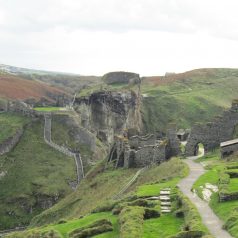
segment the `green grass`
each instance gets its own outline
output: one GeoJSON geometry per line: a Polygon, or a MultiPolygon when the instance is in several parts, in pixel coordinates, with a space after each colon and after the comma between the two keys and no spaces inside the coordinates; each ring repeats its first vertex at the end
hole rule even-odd
{"type": "MultiPolygon", "coordinates": [[[[208,171],[204,174],[194,183],[193,188],[197,190],[199,196],[202,197],[202,193],[200,186],[204,186],[207,182],[216,185],[218,185],[219,180],[229,166],[236,166],[238,165],[237,161],[238,157],[234,155],[227,160],[221,160],[218,151],[214,151],[216,152],[211,152],[206,156],[197,161],[201,162],[205,164],[208,171]]],[[[219,202],[219,198],[218,193],[213,193],[213,194],[209,203],[210,206],[218,217],[225,222],[225,221],[229,221],[226,223],[228,231],[235,237],[238,238],[237,232],[238,230],[238,224],[234,223],[232,226],[230,221],[232,217],[234,212],[238,210],[238,200],[222,202],[219,202]]],[[[228,185],[228,192],[238,192],[238,179],[233,177],[228,185]]]]}
{"type": "Polygon", "coordinates": [[[63,238],[67,238],[68,237],[67,234],[77,228],[82,227],[88,225],[93,222],[100,219],[107,219],[111,221],[113,225],[113,230],[114,231],[103,234],[95,236],[96,237],[101,238],[112,237],[116,237],[116,234],[117,236],[119,232],[118,221],[118,217],[114,215],[113,215],[109,212],[104,212],[100,213],[97,213],[88,215],[83,218],[69,221],[68,222],[64,224],[52,225],[45,228],[43,229],[48,230],[53,229],[57,231],[61,234],[63,238]]]}
{"type": "Polygon", "coordinates": [[[214,194],[211,199],[210,204],[211,207],[218,216],[219,217],[224,221],[229,217],[234,210],[238,208],[238,200],[232,201],[223,202],[219,202],[218,194],[214,194]]]}
{"type": "MultiPolygon", "coordinates": [[[[138,169],[125,169],[107,170],[103,172],[104,164],[102,163],[97,166],[91,172],[86,179],[82,181],[75,193],[71,194],[53,207],[33,219],[32,224],[33,226],[47,224],[51,223],[63,218],[70,219],[79,217],[80,215],[84,215],[91,211],[97,207],[103,205],[106,201],[110,200],[113,195],[117,194],[126,183],[133,177],[137,170],[138,169]]],[[[174,178],[181,178],[188,174],[188,167],[178,158],[174,158],[169,161],[161,164],[160,166],[156,166],[146,170],[128,190],[127,193],[134,193],[138,187],[144,184],[154,183],[158,183],[170,180],[174,178]]],[[[142,193],[146,194],[146,190],[142,193]]]]}
{"type": "Polygon", "coordinates": [[[215,169],[210,170],[204,174],[200,176],[198,180],[194,183],[193,188],[194,189],[195,189],[200,198],[203,198],[202,192],[202,188],[199,186],[203,186],[204,187],[206,183],[209,183],[213,185],[218,185],[219,176],[219,172],[218,170],[214,168],[215,169]]]}
{"type": "Polygon", "coordinates": [[[60,111],[64,109],[63,107],[37,107],[33,109],[40,112],[49,112],[60,111]]]}
{"type": "Polygon", "coordinates": [[[208,73],[201,69],[193,72],[179,80],[158,86],[145,80],[143,82],[142,87],[142,92],[148,95],[150,97],[144,99],[143,115],[145,126],[148,131],[165,131],[165,130],[169,122],[174,122],[181,128],[189,128],[196,122],[206,122],[212,120],[215,115],[220,115],[225,108],[229,108],[233,99],[237,98],[236,88],[238,87],[238,70],[234,69],[211,69],[207,70],[208,73]]]}
{"type": "Polygon", "coordinates": [[[147,220],[144,221],[144,227],[143,238],[156,238],[161,237],[166,238],[176,234],[183,229],[182,228],[184,221],[182,218],[178,218],[171,214],[167,214],[169,215],[162,215],[162,216],[158,218],[154,218],[147,220]]]}
{"type": "Polygon", "coordinates": [[[139,186],[139,187],[136,192],[136,195],[140,197],[147,196],[159,196],[160,192],[161,189],[170,187],[171,188],[175,188],[176,185],[180,179],[181,178],[175,178],[166,182],[164,182],[153,184],[147,184],[139,186]]]}
{"type": "Polygon", "coordinates": [[[6,176],[0,179],[0,229],[4,229],[16,226],[29,223],[31,218],[44,210],[39,205],[39,201],[56,198],[60,199],[73,191],[69,186],[67,182],[76,180],[76,176],[74,160],[51,148],[44,142],[43,135],[43,123],[39,122],[35,122],[25,130],[22,138],[14,150],[4,156],[0,156],[0,170],[6,172],[6,176]],[[28,212],[32,209],[32,213],[28,212]]]}
{"type": "Polygon", "coordinates": [[[17,131],[17,130],[22,129],[24,125],[28,122],[29,122],[29,119],[19,115],[11,113],[1,113],[0,116],[0,144],[8,138],[14,135],[17,131]]]}
{"type": "Polygon", "coordinates": [[[237,192],[238,190],[238,178],[234,178],[230,179],[230,181],[228,187],[228,191],[231,192],[237,192]]]}

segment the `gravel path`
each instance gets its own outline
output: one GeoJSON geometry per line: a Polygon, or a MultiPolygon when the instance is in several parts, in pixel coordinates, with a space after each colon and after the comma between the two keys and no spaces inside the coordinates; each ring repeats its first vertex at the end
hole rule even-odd
{"type": "Polygon", "coordinates": [[[207,227],[212,235],[217,238],[232,238],[232,236],[226,231],[222,229],[223,222],[217,217],[209,206],[208,203],[199,198],[197,195],[191,192],[191,189],[194,183],[200,176],[206,172],[202,165],[199,163],[194,162],[194,160],[198,158],[200,156],[195,156],[193,157],[188,157],[185,161],[185,163],[189,166],[190,170],[190,172],[189,176],[180,181],[178,185],[180,189],[191,201],[197,208],[202,218],[203,222],[207,227]]]}

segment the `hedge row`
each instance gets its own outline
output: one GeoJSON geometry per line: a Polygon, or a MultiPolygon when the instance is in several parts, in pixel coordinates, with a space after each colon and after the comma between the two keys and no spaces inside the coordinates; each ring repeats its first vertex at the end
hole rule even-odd
{"type": "Polygon", "coordinates": [[[87,226],[86,226],[79,228],[76,229],[70,232],[68,235],[71,238],[83,238],[92,237],[92,236],[100,234],[106,232],[111,231],[113,230],[112,223],[106,219],[100,219],[102,220],[98,220],[87,226]]]}
{"type": "Polygon", "coordinates": [[[6,236],[4,237],[9,238],[62,238],[62,237],[57,231],[53,230],[41,232],[40,231],[32,230],[34,231],[29,231],[17,233],[13,233],[6,236]]]}
{"type": "Polygon", "coordinates": [[[229,178],[238,178],[238,169],[229,169],[227,171],[226,169],[226,173],[231,177],[229,178]]]}
{"type": "Polygon", "coordinates": [[[135,206],[126,206],[128,207],[124,207],[119,215],[120,233],[120,238],[142,238],[143,234],[143,223],[145,211],[143,207],[135,206]]]}
{"type": "Polygon", "coordinates": [[[204,224],[203,224],[200,216],[195,206],[191,203],[189,199],[180,192],[182,191],[178,191],[178,202],[177,207],[178,205],[179,210],[177,210],[176,215],[179,216],[183,215],[184,216],[185,224],[184,231],[179,233],[175,236],[172,237],[174,238],[200,238],[206,235],[208,235],[208,231],[204,224]]]}
{"type": "Polygon", "coordinates": [[[230,182],[230,178],[234,178],[235,177],[234,174],[237,173],[232,170],[226,170],[226,171],[220,174],[219,177],[218,185],[219,191],[219,198],[220,202],[227,201],[237,200],[238,198],[238,191],[236,192],[230,192],[228,189],[229,184],[230,182]]]}
{"type": "Polygon", "coordinates": [[[233,210],[233,211],[228,218],[225,223],[223,227],[224,229],[228,230],[231,235],[235,237],[237,237],[238,223],[238,210],[237,208],[233,210]]]}
{"type": "Polygon", "coordinates": [[[145,200],[146,199],[136,199],[136,200],[128,202],[123,202],[116,205],[112,211],[112,212],[114,215],[118,215],[122,210],[124,207],[129,206],[134,206],[145,207],[149,207],[153,206],[153,202],[145,200]]]}

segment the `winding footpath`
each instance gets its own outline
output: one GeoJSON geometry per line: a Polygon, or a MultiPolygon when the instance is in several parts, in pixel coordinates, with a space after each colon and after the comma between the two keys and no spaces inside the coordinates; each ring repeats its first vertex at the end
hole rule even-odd
{"type": "Polygon", "coordinates": [[[214,213],[212,209],[209,206],[209,204],[201,199],[195,194],[191,191],[192,187],[195,182],[200,176],[206,172],[205,168],[199,163],[195,163],[197,162],[193,161],[200,157],[204,155],[203,154],[199,156],[189,157],[184,161],[189,167],[190,168],[190,172],[189,176],[183,179],[179,182],[178,186],[180,189],[190,200],[197,208],[199,212],[203,222],[207,227],[211,234],[216,238],[232,238],[232,236],[226,231],[222,229],[223,223],[214,213]]]}
{"type": "Polygon", "coordinates": [[[77,174],[77,186],[84,177],[84,170],[82,161],[80,153],[75,153],[64,147],[56,144],[51,140],[51,127],[52,121],[51,114],[46,114],[48,113],[44,114],[45,121],[44,130],[44,139],[47,144],[56,150],[70,157],[73,157],[75,161],[77,174]]]}

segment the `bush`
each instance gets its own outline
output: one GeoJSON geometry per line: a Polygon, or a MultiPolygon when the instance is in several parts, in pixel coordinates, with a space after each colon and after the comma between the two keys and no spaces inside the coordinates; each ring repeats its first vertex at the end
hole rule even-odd
{"type": "Polygon", "coordinates": [[[170,237],[171,238],[202,238],[204,234],[202,231],[185,231],[181,232],[174,236],[170,237]]]}
{"type": "Polygon", "coordinates": [[[13,233],[6,236],[8,238],[62,238],[62,237],[57,231],[53,230],[43,232],[34,230],[33,231],[29,231],[16,233],[13,233]]]}
{"type": "Polygon", "coordinates": [[[79,238],[90,237],[94,235],[100,234],[108,231],[112,231],[113,230],[112,225],[112,223],[106,219],[100,219],[102,220],[98,220],[87,226],[81,227],[74,230],[69,233],[68,236],[74,238],[79,238]]]}
{"type": "Polygon", "coordinates": [[[117,203],[118,202],[109,201],[105,202],[103,205],[96,207],[93,211],[92,209],[92,213],[104,212],[111,211],[112,211],[115,206],[117,203]]]}
{"type": "Polygon", "coordinates": [[[113,230],[112,225],[110,224],[104,224],[100,226],[99,226],[86,229],[79,231],[81,232],[76,233],[72,236],[69,237],[76,238],[86,238],[101,234],[105,232],[108,232],[113,230]]]}
{"type": "Polygon", "coordinates": [[[160,212],[157,210],[149,208],[145,208],[144,211],[145,211],[144,215],[144,219],[148,219],[161,217],[160,216],[160,212]]]}
{"type": "Polygon", "coordinates": [[[231,177],[229,178],[238,178],[238,169],[230,169],[225,172],[231,177]]]}
{"type": "Polygon", "coordinates": [[[153,206],[153,203],[150,201],[149,201],[142,199],[139,199],[129,202],[120,203],[114,207],[113,211],[111,212],[115,215],[118,215],[122,210],[124,207],[129,206],[134,206],[145,207],[149,207],[153,206]]]}
{"type": "Polygon", "coordinates": [[[143,234],[143,226],[144,212],[145,214],[144,208],[137,206],[131,207],[133,206],[131,206],[124,207],[119,216],[120,232],[120,238],[141,238],[143,234]]]}
{"type": "Polygon", "coordinates": [[[67,220],[62,219],[58,221],[57,224],[63,224],[67,223],[67,220]]]}
{"type": "Polygon", "coordinates": [[[233,227],[238,225],[238,211],[236,210],[234,210],[226,221],[223,227],[224,229],[229,230],[233,228],[233,227]]]}
{"type": "MultiPolygon", "coordinates": [[[[178,214],[184,215],[185,223],[185,233],[180,233],[181,237],[183,237],[182,235],[184,235],[184,237],[187,237],[186,235],[188,231],[192,233],[190,234],[199,234],[201,238],[202,236],[207,234],[208,232],[206,228],[202,222],[201,218],[197,210],[194,205],[190,202],[190,200],[186,197],[179,191],[178,192],[178,204],[179,210],[177,211],[177,215],[178,214]]],[[[197,236],[193,236],[191,237],[195,237],[197,236]]]]}

